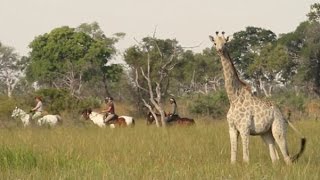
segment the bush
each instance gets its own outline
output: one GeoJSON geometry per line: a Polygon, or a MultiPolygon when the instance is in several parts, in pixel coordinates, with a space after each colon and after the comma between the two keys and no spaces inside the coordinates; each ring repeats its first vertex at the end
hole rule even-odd
{"type": "Polygon", "coordinates": [[[73,96],[66,90],[55,89],[51,88],[53,89],[42,89],[36,92],[34,96],[38,95],[42,97],[44,102],[45,110],[49,111],[51,113],[58,113],[62,111],[78,111],[85,108],[90,107],[98,107],[99,105],[99,100],[98,100],[94,98],[83,99],[79,99],[73,96]]]}
{"type": "Polygon", "coordinates": [[[305,104],[308,98],[307,97],[305,94],[301,94],[297,95],[294,91],[283,91],[285,92],[280,92],[276,94],[275,93],[272,97],[272,99],[282,108],[286,107],[292,111],[298,112],[297,111],[301,112],[301,113],[305,111],[305,104]]]}
{"type": "Polygon", "coordinates": [[[0,118],[1,120],[5,119],[9,119],[11,115],[12,110],[15,108],[16,101],[13,99],[6,96],[0,96],[0,118]]]}
{"type": "Polygon", "coordinates": [[[59,112],[66,111],[78,111],[84,108],[91,107],[95,107],[99,106],[99,102],[98,100],[94,98],[82,99],[77,98],[73,96],[66,90],[55,89],[51,88],[53,89],[41,89],[35,92],[35,95],[31,97],[25,97],[28,99],[27,103],[33,105],[35,105],[34,98],[36,96],[41,96],[43,100],[44,108],[47,111],[51,114],[58,114],[59,112]]]}
{"type": "Polygon", "coordinates": [[[227,113],[228,107],[229,107],[229,103],[227,95],[225,91],[220,91],[207,95],[199,95],[193,102],[189,107],[189,109],[192,113],[210,116],[214,118],[220,118],[227,113]]]}

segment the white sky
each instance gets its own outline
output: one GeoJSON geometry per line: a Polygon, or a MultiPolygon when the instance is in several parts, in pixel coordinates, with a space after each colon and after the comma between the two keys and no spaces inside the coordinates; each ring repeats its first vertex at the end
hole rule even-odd
{"type": "Polygon", "coordinates": [[[207,47],[211,47],[208,36],[218,30],[224,30],[228,35],[241,30],[248,26],[254,26],[269,29],[277,34],[294,31],[298,24],[305,20],[311,4],[318,2],[317,0],[0,0],[0,42],[8,46],[14,47],[19,55],[25,55],[29,52],[28,45],[36,36],[49,32],[53,29],[65,25],[72,27],[76,27],[82,23],[98,22],[101,28],[107,36],[120,32],[126,33],[126,37],[116,45],[121,51],[136,43],[134,38],[139,40],[144,37],[152,35],[157,26],[157,31],[156,36],[159,38],[176,38],[182,46],[195,46],[203,43],[199,47],[193,50],[198,52],[207,47]]]}

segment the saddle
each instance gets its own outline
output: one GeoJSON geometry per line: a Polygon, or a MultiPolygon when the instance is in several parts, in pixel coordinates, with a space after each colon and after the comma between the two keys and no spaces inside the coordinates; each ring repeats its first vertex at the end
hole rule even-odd
{"type": "Polygon", "coordinates": [[[173,114],[169,114],[170,117],[171,115],[172,121],[175,121],[180,118],[180,116],[176,114],[172,115],[173,114]]]}
{"type": "MultiPolygon", "coordinates": [[[[118,117],[120,117],[116,114],[115,113],[114,117],[107,122],[105,121],[106,124],[111,124],[115,122],[117,119],[118,121],[118,117]]],[[[107,116],[105,116],[104,119],[105,120],[107,116]]]]}

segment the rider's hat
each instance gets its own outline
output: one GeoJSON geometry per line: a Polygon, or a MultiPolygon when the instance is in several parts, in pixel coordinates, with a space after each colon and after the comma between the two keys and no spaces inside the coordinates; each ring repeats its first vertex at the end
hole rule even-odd
{"type": "Polygon", "coordinates": [[[106,97],[105,100],[113,100],[113,98],[111,97],[106,97]]]}
{"type": "Polygon", "coordinates": [[[38,100],[42,101],[42,97],[40,96],[35,96],[35,99],[40,99],[38,100]]]}

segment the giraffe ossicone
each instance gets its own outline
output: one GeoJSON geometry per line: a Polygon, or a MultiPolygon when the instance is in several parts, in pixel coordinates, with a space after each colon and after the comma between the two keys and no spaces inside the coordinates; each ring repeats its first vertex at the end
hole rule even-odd
{"type": "Polygon", "coordinates": [[[230,107],[227,115],[227,119],[229,127],[229,131],[231,148],[231,163],[236,163],[237,141],[239,134],[242,140],[243,156],[243,162],[249,162],[249,135],[260,135],[269,148],[269,152],[272,162],[278,161],[279,157],[275,145],[277,144],[283,156],[284,160],[287,164],[290,164],[299,158],[304,151],[306,140],[303,136],[301,139],[301,147],[299,152],[295,156],[290,157],[288,152],[286,136],[288,122],[292,127],[292,125],[289,121],[285,119],[280,110],[275,104],[268,102],[257,97],[252,94],[250,86],[239,78],[238,74],[226,46],[229,38],[224,36],[224,31],[220,37],[218,30],[215,37],[209,36],[210,40],[212,41],[217,52],[220,57],[223,69],[225,83],[225,87],[230,103],[230,107]]]}

